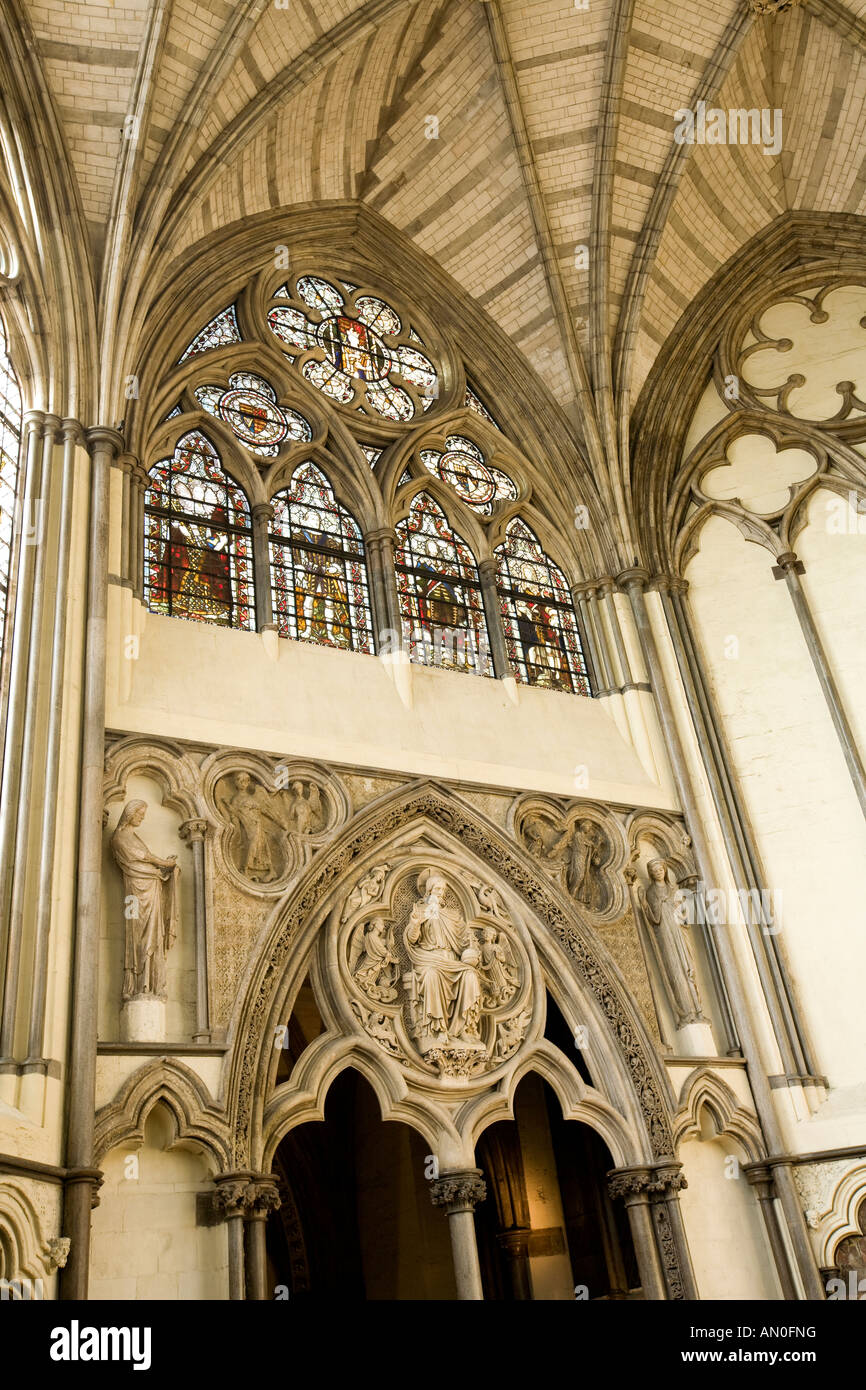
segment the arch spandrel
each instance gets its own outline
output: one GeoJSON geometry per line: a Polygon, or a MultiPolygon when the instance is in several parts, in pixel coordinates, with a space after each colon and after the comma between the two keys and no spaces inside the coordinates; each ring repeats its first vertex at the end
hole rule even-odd
{"type": "MultiPolygon", "coordinates": [[[[535,956],[539,973],[550,980],[566,976],[583,1003],[590,1039],[589,1070],[601,1079],[612,1106],[625,1115],[634,1146],[644,1159],[671,1153],[672,1097],[643,1022],[634,1009],[619,971],[572,905],[494,825],[434,783],[423,782],[369,807],[319,856],[273,918],[270,933],[236,1008],[230,1033],[242,1043],[235,1050],[227,1088],[235,1132],[236,1161],[260,1161],[264,1120],[276,1082],[278,1051],[274,1045],[275,1031],[285,1024],[288,1003],[306,971],[329,918],[341,915],[347,898],[378,863],[401,860],[420,872],[431,857],[457,875],[472,875],[520,917],[528,960],[535,956]]],[[[497,1086],[508,1095],[504,1081],[522,1057],[523,1041],[503,1065],[457,1088],[432,1076],[427,1081],[413,1059],[404,1067],[357,1022],[353,1031],[365,1058],[375,1059],[386,1090],[402,1069],[405,1087],[418,1096],[452,1096],[458,1113],[473,1094],[480,1095],[497,1086]]],[[[525,1037],[532,1043],[540,1042],[544,1015],[543,1002],[535,1001],[525,1037]]],[[[332,989],[346,989],[334,956],[323,972],[332,989]]],[[[317,1082],[318,1104],[325,1099],[317,1082]]]]}

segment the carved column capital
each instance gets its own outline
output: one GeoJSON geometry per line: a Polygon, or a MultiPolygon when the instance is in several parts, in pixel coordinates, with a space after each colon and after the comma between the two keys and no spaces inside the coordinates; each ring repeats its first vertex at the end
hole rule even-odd
{"type": "Polygon", "coordinates": [[[687,1181],[682,1172],[682,1165],[673,1161],[672,1163],[655,1166],[650,1172],[648,1184],[648,1191],[655,1196],[668,1196],[676,1193],[688,1186],[687,1181]]]}
{"type": "Polygon", "coordinates": [[[776,556],[776,562],[772,567],[772,573],[776,579],[786,578],[790,574],[805,574],[805,566],[794,551],[786,551],[776,556]]]}
{"type": "Polygon", "coordinates": [[[271,503],[255,503],[251,509],[251,520],[256,523],[264,521],[269,522],[274,518],[274,509],[271,503]]]}
{"type": "Polygon", "coordinates": [[[650,578],[649,572],[641,566],[634,566],[621,572],[615,579],[618,587],[627,591],[635,590],[642,591],[648,583],[650,578]]]}
{"type": "Polygon", "coordinates": [[[475,1205],[486,1198],[486,1184],[481,1169],[471,1169],[442,1175],[430,1183],[430,1195],[433,1205],[445,1207],[450,1215],[464,1211],[474,1211],[475,1205]]]}
{"type": "Polygon", "coordinates": [[[646,1201],[650,1190],[651,1170],[645,1167],[632,1167],[612,1171],[608,1175],[608,1188],[609,1194],[612,1199],[622,1198],[627,1206],[635,1201],[646,1201]]]}
{"type": "Polygon", "coordinates": [[[179,834],[182,839],[190,844],[204,840],[210,828],[210,822],[204,818],[191,818],[179,824],[179,834]]]}
{"type": "Polygon", "coordinates": [[[237,1171],[238,1172],[217,1175],[214,1179],[216,1186],[213,1199],[215,1209],[226,1219],[244,1215],[247,1211],[252,1191],[251,1177],[255,1176],[251,1172],[237,1171]]]}
{"type": "Polygon", "coordinates": [[[271,1212],[279,1210],[281,1206],[281,1198],[276,1180],[271,1177],[258,1176],[253,1178],[248,1189],[247,1211],[251,1219],[265,1220],[271,1212]]]}

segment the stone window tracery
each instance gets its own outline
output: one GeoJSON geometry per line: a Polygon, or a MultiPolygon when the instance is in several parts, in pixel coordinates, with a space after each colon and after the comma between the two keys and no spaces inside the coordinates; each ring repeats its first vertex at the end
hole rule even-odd
{"type": "Polygon", "coordinates": [[[145,498],[145,601],[152,612],[249,630],[254,628],[254,589],[250,508],[244,491],[224,472],[218,451],[200,430],[191,430],[179,440],[171,458],[164,459],[150,470],[145,498]]]}
{"type": "Polygon", "coordinates": [[[266,317],[273,335],[295,352],[288,354],[306,380],[337,404],[354,407],[364,413],[396,422],[408,422],[430,407],[438,395],[439,381],[437,371],[416,331],[385,300],[345,282],[334,283],[317,276],[306,275],[296,280],[293,294],[285,284],[273,297],[280,301],[270,308],[266,317]]]}
{"type": "Polygon", "coordinates": [[[373,652],[372,622],[364,548],[361,532],[356,520],[337,501],[326,475],[313,463],[307,460],[296,469],[289,487],[276,494],[272,501],[274,516],[270,530],[270,562],[274,611],[280,633],[284,636],[369,653],[373,652]]]}
{"type": "Polygon", "coordinates": [[[266,379],[248,370],[230,374],[227,388],[209,384],[197,387],[193,394],[200,405],[210,414],[226,423],[240,442],[255,455],[264,458],[277,456],[281,445],[287,442],[311,441],[313,433],[310,423],[300,412],[282,407],[277,403],[277,393],[266,379]]]}
{"type": "Polygon", "coordinates": [[[429,471],[453,488],[464,502],[483,515],[490,515],[494,501],[514,499],[518,496],[515,484],[505,472],[488,464],[481,448],[466,436],[454,433],[447,436],[444,449],[425,448],[420,451],[421,461],[429,471]]]}
{"type": "Polygon", "coordinates": [[[443,511],[429,494],[421,493],[413,500],[408,517],[397,524],[396,570],[403,632],[413,662],[493,676],[493,670],[478,571],[474,556],[462,538],[451,529],[443,511]]]}
{"type": "Polygon", "coordinates": [[[497,584],[509,658],[519,682],[590,695],[591,690],[576,617],[565,576],[545,553],[531,528],[521,518],[515,518],[507,528],[505,542],[496,549],[497,584]]]}

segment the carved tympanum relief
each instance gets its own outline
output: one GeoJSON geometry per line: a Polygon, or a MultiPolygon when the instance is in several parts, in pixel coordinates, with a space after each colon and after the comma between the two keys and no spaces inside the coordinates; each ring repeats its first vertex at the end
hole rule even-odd
{"type": "Polygon", "coordinates": [[[306,866],[314,852],[347,817],[349,808],[345,791],[335,779],[316,766],[296,763],[271,763],[265,759],[216,754],[204,764],[206,794],[212,802],[221,833],[217,838],[217,858],[222,860],[230,878],[249,889],[271,893],[281,889],[306,866]]]}
{"type": "Polygon", "coordinates": [[[372,868],[349,893],[340,914],[340,957],[354,1016],[378,1045],[405,1064],[446,1079],[466,1079],[485,1074],[507,1060],[523,1043],[531,1018],[531,966],[525,945],[499,893],[490,884],[432,864],[392,867],[386,862],[372,868]]]}
{"type": "Polygon", "coordinates": [[[572,804],[564,808],[552,799],[540,797],[529,797],[521,799],[514,813],[514,830],[527,850],[576,902],[592,916],[610,919],[622,913],[625,900],[624,890],[617,872],[623,865],[625,856],[621,830],[604,809],[591,804],[572,804]]]}

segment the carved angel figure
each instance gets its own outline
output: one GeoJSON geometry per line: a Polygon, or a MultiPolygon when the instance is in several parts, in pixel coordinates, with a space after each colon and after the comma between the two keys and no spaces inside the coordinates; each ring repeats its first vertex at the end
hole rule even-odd
{"type": "Polygon", "coordinates": [[[668,860],[660,858],[648,862],[647,869],[650,882],[641,895],[642,905],[657,946],[660,964],[674,1007],[677,1028],[703,1019],[701,999],[696,979],[695,968],[683,918],[680,891],[670,882],[668,860]]]}
{"type": "Polygon", "coordinates": [[[397,998],[397,990],[393,987],[398,963],[392,949],[392,941],[387,919],[383,916],[377,916],[356,931],[359,954],[356,964],[349,963],[353,976],[366,995],[371,999],[383,1002],[391,1002],[397,998]]]}
{"type": "Polygon", "coordinates": [[[599,870],[604,858],[605,845],[602,833],[591,820],[583,819],[576,824],[571,835],[566,879],[568,890],[577,900],[594,911],[602,911],[605,903],[605,886],[599,870]]]}
{"type": "Polygon", "coordinates": [[[342,916],[342,921],[346,922],[354,912],[365,907],[370,903],[377,901],[381,896],[385,879],[390,867],[387,862],[374,868],[355,886],[347,897],[342,916]]]}
{"type": "Polygon", "coordinates": [[[122,1001],[143,995],[166,999],[166,956],[176,937],[178,910],[178,883],[180,871],[174,855],[164,860],[149,850],[136,831],[147,811],[147,802],[133,799],[124,807],[110,842],[113,854],[123,876],[126,905],[126,933],[122,1001]]]}
{"type": "Polygon", "coordinates": [[[284,826],[266,791],[262,787],[254,785],[249,772],[241,771],[235,774],[235,792],[224,804],[227,815],[239,834],[241,842],[239,866],[245,875],[256,882],[267,882],[277,877],[279,870],[274,861],[274,848],[271,840],[275,830],[280,837],[284,831],[284,826]]]}
{"type": "Polygon", "coordinates": [[[481,928],[481,968],[486,984],[484,1003],[487,1008],[494,1008],[510,999],[514,995],[519,983],[519,974],[503,937],[493,926],[481,928]]]}
{"type": "Polygon", "coordinates": [[[289,790],[284,793],[285,821],[286,828],[291,832],[300,835],[312,834],[322,829],[324,824],[324,813],[319,789],[314,781],[307,784],[308,790],[305,795],[305,784],[301,779],[291,781],[289,790]]]}

